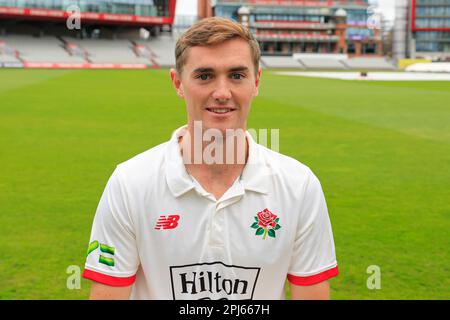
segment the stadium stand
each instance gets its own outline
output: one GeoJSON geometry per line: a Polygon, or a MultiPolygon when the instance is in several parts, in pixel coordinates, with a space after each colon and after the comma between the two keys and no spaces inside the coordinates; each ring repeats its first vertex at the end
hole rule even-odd
{"type": "Polygon", "coordinates": [[[145,64],[150,64],[149,58],[137,56],[134,50],[134,45],[131,41],[125,40],[94,39],[79,39],[63,37],[64,41],[73,45],[75,45],[86,53],[86,56],[89,62],[96,63],[112,63],[145,64]]]}
{"type": "Polygon", "coordinates": [[[9,64],[10,63],[19,63],[21,62],[19,58],[18,59],[19,53],[19,52],[10,46],[6,44],[6,42],[2,40],[0,40],[0,64],[5,63],[9,64]]]}
{"type": "Polygon", "coordinates": [[[4,54],[0,54],[0,64],[4,63],[7,64],[16,63],[20,63],[21,61],[15,57],[10,55],[4,54]]]}
{"type": "Polygon", "coordinates": [[[86,62],[83,58],[76,56],[72,56],[64,49],[64,45],[60,40],[55,37],[45,36],[37,38],[32,36],[20,35],[8,35],[0,37],[0,41],[3,41],[9,47],[17,51],[17,59],[28,62],[43,62],[66,63],[75,63],[86,62]]]}
{"type": "Polygon", "coordinates": [[[293,59],[294,59],[300,63],[307,69],[346,69],[346,66],[340,61],[347,59],[347,55],[343,54],[315,54],[301,53],[297,53],[293,55],[293,59]]]}
{"type": "Polygon", "coordinates": [[[306,69],[346,69],[345,65],[343,65],[340,61],[332,59],[322,58],[302,58],[297,60],[304,65],[306,69]]]}
{"type": "Polygon", "coordinates": [[[261,64],[266,68],[289,68],[304,69],[304,66],[296,60],[294,59],[290,56],[262,56],[261,59],[261,64]]]}
{"type": "Polygon", "coordinates": [[[63,39],[62,39],[65,48],[71,56],[78,56],[87,61],[88,63],[89,61],[89,53],[83,48],[72,42],[68,42],[63,39]]]}
{"type": "Polygon", "coordinates": [[[325,70],[390,70],[396,68],[382,56],[381,38],[377,30],[365,30],[363,36],[348,26],[360,21],[365,24],[368,1],[352,1],[350,6],[348,0],[320,1],[297,1],[295,5],[289,1],[254,1],[255,7],[250,10],[241,10],[240,1],[201,1],[205,6],[198,15],[175,17],[176,0],[145,1],[141,0],[101,0],[78,1],[84,22],[76,28],[68,23],[66,7],[67,1],[51,1],[31,0],[27,1],[3,1],[0,12],[0,67],[49,68],[146,68],[173,67],[175,63],[175,45],[179,36],[199,18],[213,13],[210,9],[215,8],[227,18],[247,18],[261,47],[261,67],[267,69],[273,68],[325,70]],[[303,11],[302,5],[313,11],[318,16],[298,15],[303,11]],[[342,1],[347,10],[335,10],[342,1]],[[353,50],[348,50],[346,43],[354,43],[353,50]],[[211,2],[208,9],[205,2],[211,2]],[[346,56],[351,52],[352,59],[346,56]],[[351,23],[345,24],[347,18],[351,23]]]}
{"type": "Polygon", "coordinates": [[[377,58],[376,57],[372,58],[355,57],[350,59],[342,60],[342,63],[349,69],[368,69],[377,70],[375,69],[384,70],[392,70],[396,69],[395,65],[389,62],[384,58],[381,57],[377,58]]]}
{"type": "Polygon", "coordinates": [[[175,65],[174,49],[175,49],[176,38],[169,35],[165,35],[149,40],[142,40],[138,41],[117,39],[116,40],[104,39],[81,39],[68,37],[44,36],[38,38],[30,35],[8,35],[0,37],[0,62],[35,62],[68,63],[95,63],[99,64],[104,63],[127,64],[146,64],[155,67],[170,67],[175,65]]]}
{"type": "Polygon", "coordinates": [[[149,51],[153,53],[153,58],[156,62],[158,66],[163,67],[170,67],[175,66],[175,56],[174,52],[177,38],[170,35],[161,35],[156,38],[152,38],[147,41],[136,41],[136,44],[144,46],[149,49],[149,51]]]}
{"type": "MultiPolygon", "coordinates": [[[[175,63],[175,57],[174,53],[177,36],[164,34],[147,40],[103,39],[81,39],[69,37],[43,36],[38,38],[30,35],[6,35],[0,37],[0,63],[37,63],[41,62],[62,63],[127,64],[140,64],[155,67],[173,67],[175,63]]],[[[354,70],[364,69],[373,70],[395,70],[395,66],[383,57],[358,57],[350,58],[344,54],[295,54],[291,56],[261,56],[261,67],[266,68],[313,69],[354,70]]]]}
{"type": "Polygon", "coordinates": [[[67,11],[72,1],[44,1],[40,0],[18,1],[0,1],[0,42],[2,47],[0,51],[0,67],[49,68],[142,69],[161,66],[171,66],[175,63],[173,51],[175,40],[162,33],[171,32],[175,14],[176,0],[149,1],[145,0],[103,0],[75,1],[79,15],[73,15],[71,10],[67,11]],[[148,39],[150,36],[152,40],[142,40],[142,44],[134,42],[138,39],[148,39]],[[8,65],[3,62],[18,64],[8,65]]]}
{"type": "Polygon", "coordinates": [[[307,69],[327,69],[340,70],[346,69],[357,70],[361,69],[378,70],[392,70],[397,68],[391,63],[383,57],[354,57],[350,58],[345,54],[294,54],[293,58],[298,61],[307,69]]]}

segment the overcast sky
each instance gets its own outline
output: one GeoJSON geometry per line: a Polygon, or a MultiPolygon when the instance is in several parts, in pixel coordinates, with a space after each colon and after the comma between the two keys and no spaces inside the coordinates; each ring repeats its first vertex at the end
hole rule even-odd
{"type": "Polygon", "coordinates": [[[377,2],[378,4],[378,6],[381,11],[381,12],[385,17],[387,19],[391,21],[393,21],[395,17],[395,1],[397,0],[373,0],[369,2],[376,4],[377,2]]]}
{"type": "MultiPolygon", "coordinates": [[[[176,9],[176,14],[183,15],[196,15],[197,11],[197,0],[177,0],[176,9]]],[[[386,18],[390,20],[394,20],[395,12],[395,0],[370,0],[371,3],[377,3],[381,11],[386,18]]]]}

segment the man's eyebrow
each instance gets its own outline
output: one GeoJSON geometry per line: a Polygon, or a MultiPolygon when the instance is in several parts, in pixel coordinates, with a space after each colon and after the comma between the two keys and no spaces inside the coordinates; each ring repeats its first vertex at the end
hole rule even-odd
{"type": "Polygon", "coordinates": [[[215,70],[211,68],[207,68],[201,67],[202,68],[198,68],[193,71],[193,73],[197,73],[212,72],[215,70]]]}
{"type": "MultiPolygon", "coordinates": [[[[245,66],[235,66],[237,67],[233,67],[229,69],[228,68],[228,72],[244,71],[248,72],[249,70],[249,68],[245,66]]],[[[193,73],[201,73],[210,72],[214,72],[214,69],[212,68],[205,67],[201,67],[194,70],[193,73]]]]}
{"type": "Polygon", "coordinates": [[[230,69],[228,70],[230,71],[247,71],[245,72],[249,71],[249,68],[245,66],[236,66],[238,67],[234,67],[230,69]]]}

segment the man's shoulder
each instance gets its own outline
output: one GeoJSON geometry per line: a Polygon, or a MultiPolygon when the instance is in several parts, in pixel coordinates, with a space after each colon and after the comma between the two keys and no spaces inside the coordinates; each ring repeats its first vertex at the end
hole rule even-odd
{"type": "Polygon", "coordinates": [[[305,164],[295,158],[278,152],[270,149],[259,144],[260,151],[266,163],[272,170],[286,180],[290,181],[298,186],[299,182],[307,181],[307,180],[315,176],[311,169],[305,164]]]}
{"type": "Polygon", "coordinates": [[[135,179],[146,178],[150,175],[153,175],[159,171],[164,161],[165,156],[167,148],[169,142],[167,141],[138,154],[131,158],[117,165],[116,171],[120,172],[120,175],[125,179],[135,179]]]}

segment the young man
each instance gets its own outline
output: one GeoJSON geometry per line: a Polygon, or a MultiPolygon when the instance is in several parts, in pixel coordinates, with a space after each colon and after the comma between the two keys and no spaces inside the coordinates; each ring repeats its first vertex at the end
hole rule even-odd
{"type": "Polygon", "coordinates": [[[176,44],[176,70],[170,70],[171,79],[178,95],[187,103],[187,126],[177,129],[170,140],[143,153],[119,165],[112,175],[102,196],[95,217],[83,276],[93,280],[91,299],[283,299],[285,280],[289,280],[292,299],[329,299],[328,279],[338,274],[332,231],[325,201],[319,181],[308,168],[295,160],[258,145],[245,130],[252,99],[257,95],[261,77],[259,65],[260,52],[257,42],[245,27],[223,18],[211,18],[202,20],[187,30],[176,44]],[[240,140],[237,132],[244,132],[240,140]]]}

